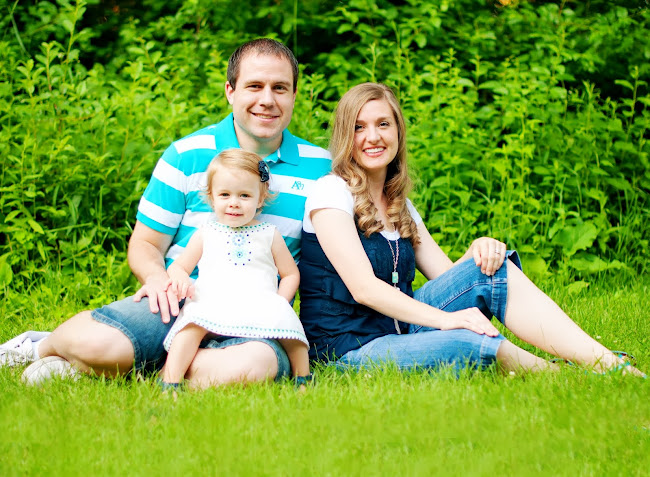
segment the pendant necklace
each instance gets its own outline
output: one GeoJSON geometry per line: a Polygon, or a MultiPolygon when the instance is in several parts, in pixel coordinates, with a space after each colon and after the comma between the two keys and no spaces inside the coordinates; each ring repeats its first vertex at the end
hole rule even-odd
{"type": "MultiPolygon", "coordinates": [[[[397,271],[397,267],[399,259],[399,237],[396,241],[396,251],[394,251],[391,242],[388,238],[384,237],[388,243],[391,252],[393,263],[393,271],[391,276],[391,280],[394,288],[398,288],[399,275],[397,271]]],[[[402,334],[402,333],[399,327],[398,320],[394,318],[395,327],[397,334],[402,334]]]]}

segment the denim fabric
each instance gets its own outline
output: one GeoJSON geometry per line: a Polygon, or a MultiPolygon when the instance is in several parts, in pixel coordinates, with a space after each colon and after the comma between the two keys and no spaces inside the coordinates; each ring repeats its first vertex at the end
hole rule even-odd
{"type": "MultiPolygon", "coordinates": [[[[139,302],[134,302],[132,296],[91,311],[91,316],[97,321],[116,328],[126,335],[132,343],[134,350],[134,370],[158,370],[163,366],[167,356],[162,344],[168,332],[175,320],[173,316],[168,324],[162,323],[160,314],[151,314],[147,296],[139,302]]],[[[288,358],[283,348],[276,340],[243,338],[221,336],[203,341],[200,347],[213,348],[223,348],[243,343],[249,341],[258,341],[266,343],[275,351],[278,361],[278,372],[276,380],[290,374],[290,367],[288,358]]]]}
{"type": "MultiPolygon", "coordinates": [[[[472,368],[480,368],[490,365],[495,359],[500,342],[505,339],[502,335],[491,337],[463,329],[451,330],[441,330],[414,325],[410,325],[407,334],[392,334],[377,338],[361,347],[345,354],[336,363],[342,366],[360,367],[383,363],[393,363],[402,369],[422,368],[429,369],[444,365],[451,365],[458,369],[468,366],[472,368]]],[[[507,267],[505,263],[492,277],[485,276],[471,259],[457,265],[436,279],[428,282],[414,293],[414,298],[437,308],[450,312],[477,306],[489,319],[494,315],[503,323],[507,300],[507,267]]],[[[513,251],[509,251],[506,256],[516,265],[521,268],[518,255],[513,251]]]]}
{"type": "Polygon", "coordinates": [[[149,304],[147,296],[139,302],[135,302],[131,296],[91,311],[91,316],[97,321],[116,328],[126,335],[132,343],[134,350],[134,370],[151,369],[159,369],[164,364],[167,354],[162,345],[164,339],[175,320],[174,316],[168,324],[162,323],[160,313],[154,314],[149,310],[149,304]]]}
{"type": "Polygon", "coordinates": [[[403,370],[420,369],[433,369],[443,366],[451,366],[456,369],[469,368],[483,368],[489,366],[495,359],[500,342],[505,339],[501,334],[494,338],[479,334],[463,329],[456,330],[425,330],[401,335],[391,334],[376,339],[358,349],[348,352],[335,363],[343,368],[350,367],[355,368],[370,367],[382,364],[394,364],[403,370]]]}

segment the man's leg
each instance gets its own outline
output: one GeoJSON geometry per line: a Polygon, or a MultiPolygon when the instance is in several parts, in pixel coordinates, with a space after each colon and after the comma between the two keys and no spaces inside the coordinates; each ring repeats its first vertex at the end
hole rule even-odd
{"type": "MultiPolygon", "coordinates": [[[[159,314],[150,313],[147,297],[136,303],[131,296],[121,300],[95,310],[82,312],[63,323],[47,338],[39,346],[38,352],[41,357],[58,356],[68,361],[79,371],[112,377],[126,373],[133,369],[140,370],[146,366],[154,368],[163,364],[166,354],[162,344],[174,320],[167,324],[163,324],[159,314]]],[[[31,366],[39,366],[37,362],[31,366]]]]}
{"type": "Polygon", "coordinates": [[[77,370],[87,373],[112,377],[131,371],[134,361],[134,348],[129,338],[120,330],[112,326],[99,322],[92,318],[91,311],[84,311],[69,319],[54,330],[39,346],[39,354],[41,358],[49,356],[59,356],[70,362],[77,370]]]}
{"type": "Polygon", "coordinates": [[[191,387],[201,389],[209,387],[237,383],[245,384],[283,378],[290,375],[290,365],[286,353],[276,340],[251,340],[243,338],[230,338],[218,343],[213,340],[209,345],[220,346],[216,348],[203,348],[199,350],[186,375],[191,387]]]}

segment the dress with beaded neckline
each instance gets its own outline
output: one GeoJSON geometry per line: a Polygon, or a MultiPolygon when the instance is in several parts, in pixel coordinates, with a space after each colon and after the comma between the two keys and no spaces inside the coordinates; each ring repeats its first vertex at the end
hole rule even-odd
{"type": "Polygon", "coordinates": [[[297,339],[308,345],[300,320],[286,299],[277,294],[278,286],[278,271],[272,255],[271,248],[276,228],[272,224],[264,222],[252,226],[232,227],[210,220],[201,227],[203,238],[203,252],[198,264],[199,271],[193,298],[187,300],[164,341],[164,348],[168,350],[175,335],[189,323],[194,323],[217,335],[240,337],[276,339],[280,338],[297,339]]]}

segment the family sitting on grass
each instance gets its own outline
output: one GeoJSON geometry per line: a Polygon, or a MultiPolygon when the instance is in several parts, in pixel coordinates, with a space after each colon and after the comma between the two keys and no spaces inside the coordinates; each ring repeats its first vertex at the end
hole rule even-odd
{"type": "Polygon", "coordinates": [[[401,369],[484,368],[494,362],[504,371],[527,372],[558,369],[558,365],[533,355],[505,339],[490,321],[493,315],[519,338],[560,358],[601,373],[617,371],[642,376],[625,353],[610,351],[585,333],[522,273],[517,253],[498,240],[485,237],[475,240],[455,265],[432,238],[408,195],[410,185],[407,166],[406,127],[400,107],[389,87],[368,82],[351,88],[341,99],[335,113],[329,153],[288,132],[296,94],[298,63],[291,51],[276,40],[258,39],[240,46],[229,59],[225,94],[234,111],[223,120],[173,143],[161,156],[140,202],[128,253],[129,266],[143,286],[134,296],[70,318],[50,333],[28,331],[0,346],[0,366],[33,363],[25,370],[26,382],[37,383],[54,375],[89,374],[115,376],[134,371],[159,371],[162,389],[174,388],[183,383],[192,388],[283,379],[291,374],[299,387],[311,379],[307,356],[344,369],[392,362],[401,369]],[[429,281],[418,290],[412,289],[416,266],[429,281]],[[290,307],[300,281],[300,321],[290,307]]]}

